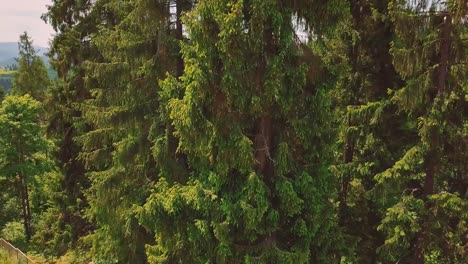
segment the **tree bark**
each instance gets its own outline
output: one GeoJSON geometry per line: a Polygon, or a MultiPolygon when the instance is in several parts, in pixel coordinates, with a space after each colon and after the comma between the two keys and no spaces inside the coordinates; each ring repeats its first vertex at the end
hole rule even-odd
{"type": "Polygon", "coordinates": [[[20,195],[22,211],[23,220],[23,224],[26,238],[27,241],[29,241],[31,237],[31,224],[30,226],[31,220],[31,211],[29,203],[29,196],[27,187],[25,179],[22,175],[18,174],[17,188],[20,195]]]}
{"type": "MultiPolygon", "coordinates": [[[[345,216],[345,212],[347,208],[347,206],[346,202],[349,186],[349,185],[351,178],[350,172],[346,171],[343,176],[341,184],[341,189],[339,195],[339,203],[340,201],[339,210],[339,221],[340,225],[344,225],[346,221],[345,216]]],[[[351,163],[353,159],[354,149],[354,145],[349,138],[348,138],[345,145],[344,152],[344,163],[345,165],[351,163]]],[[[351,123],[349,119],[348,120],[348,127],[350,127],[351,123]]]]}
{"type": "Polygon", "coordinates": [[[257,173],[261,174],[264,178],[267,183],[271,183],[273,179],[273,164],[271,155],[272,137],[272,121],[271,116],[265,115],[257,120],[256,123],[255,146],[255,151],[256,169],[257,173]]]}
{"type": "Polygon", "coordinates": [[[32,235],[31,224],[31,220],[32,216],[30,204],[29,193],[28,187],[26,181],[26,179],[24,179],[24,185],[23,183],[24,189],[25,200],[26,210],[26,219],[28,228],[26,234],[26,239],[29,241],[32,235]]]}
{"type": "MultiPolygon", "coordinates": [[[[443,24],[442,24],[440,33],[441,37],[439,57],[439,61],[437,77],[437,98],[442,100],[445,92],[449,69],[449,60],[451,41],[450,37],[451,31],[451,17],[449,14],[445,14],[443,24]]],[[[437,147],[435,142],[429,142],[431,143],[429,151],[425,158],[425,169],[426,175],[424,181],[424,194],[426,198],[434,193],[434,179],[437,172],[437,147]]],[[[428,223],[423,222],[421,230],[416,236],[414,255],[414,264],[424,264],[424,246],[427,235],[430,232],[428,223]]],[[[426,209],[430,210],[431,204],[426,201],[426,209]]],[[[432,103],[439,104],[434,106],[435,108],[443,102],[436,101],[432,103]]]]}
{"type": "MultiPolygon", "coordinates": [[[[183,26],[181,18],[183,9],[184,2],[187,0],[176,0],[176,39],[180,41],[184,40],[183,39],[183,26]]],[[[184,62],[182,57],[180,53],[177,59],[177,76],[181,76],[183,75],[184,67],[184,62]]]]}
{"type": "MultiPolygon", "coordinates": [[[[255,148],[256,172],[263,175],[264,179],[267,184],[271,184],[273,180],[274,169],[273,160],[271,155],[272,151],[273,123],[271,115],[271,106],[264,105],[264,114],[255,121],[255,131],[254,146],[255,148]]],[[[258,92],[262,94],[265,92],[263,79],[264,80],[267,64],[267,58],[275,53],[276,49],[273,38],[273,31],[269,25],[265,25],[265,28],[263,32],[265,53],[259,62],[255,80],[258,92]]]]}
{"type": "Polygon", "coordinates": [[[448,75],[449,67],[449,56],[451,43],[450,36],[452,23],[451,22],[452,19],[450,15],[447,14],[444,18],[444,21],[441,30],[440,58],[438,70],[438,75],[437,92],[438,96],[442,96],[445,91],[445,88],[448,75]]]}

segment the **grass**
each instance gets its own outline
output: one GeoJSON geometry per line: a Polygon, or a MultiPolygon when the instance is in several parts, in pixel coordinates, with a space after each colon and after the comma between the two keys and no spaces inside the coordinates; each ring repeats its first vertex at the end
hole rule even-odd
{"type": "Polygon", "coordinates": [[[0,76],[10,76],[14,74],[15,72],[16,71],[5,70],[7,69],[1,68],[0,69],[0,76]]]}
{"type": "MultiPolygon", "coordinates": [[[[25,264],[27,263],[26,259],[25,259],[21,257],[18,259],[15,257],[11,257],[6,250],[0,248],[0,264],[25,264]]],[[[46,263],[44,262],[34,261],[36,262],[34,263],[46,263]]],[[[29,263],[31,263],[30,261],[29,263]]]]}
{"type": "Polygon", "coordinates": [[[2,249],[0,249],[0,264],[9,264],[13,263],[13,261],[9,256],[8,252],[2,249]]]}

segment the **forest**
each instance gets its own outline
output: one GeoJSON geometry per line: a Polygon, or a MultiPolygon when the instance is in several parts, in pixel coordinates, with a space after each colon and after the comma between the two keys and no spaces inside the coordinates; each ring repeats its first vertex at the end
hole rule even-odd
{"type": "MultiPolygon", "coordinates": [[[[41,18],[56,31],[48,49],[49,62],[56,73],[51,79],[27,32],[19,37],[19,54],[10,89],[0,95],[0,236],[39,263],[76,264],[215,263],[337,263],[464,264],[468,258],[468,4],[463,0],[52,0],[41,18]]],[[[0,246],[0,263],[9,256],[0,246]]]]}

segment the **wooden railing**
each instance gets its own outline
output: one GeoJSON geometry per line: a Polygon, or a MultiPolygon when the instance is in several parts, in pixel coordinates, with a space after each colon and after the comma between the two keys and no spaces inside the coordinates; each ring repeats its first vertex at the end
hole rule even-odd
{"type": "Polygon", "coordinates": [[[0,248],[5,250],[8,254],[11,260],[11,264],[34,264],[35,262],[31,260],[28,256],[18,249],[2,238],[0,238],[0,248]]]}

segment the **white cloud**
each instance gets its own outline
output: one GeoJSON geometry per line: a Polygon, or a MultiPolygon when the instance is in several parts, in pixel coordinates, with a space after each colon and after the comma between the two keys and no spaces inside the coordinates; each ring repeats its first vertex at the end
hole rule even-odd
{"type": "Polygon", "coordinates": [[[19,36],[26,30],[31,37],[36,45],[43,46],[47,46],[53,32],[52,28],[41,19],[41,15],[47,11],[46,5],[50,5],[52,0],[0,0],[0,42],[18,42],[19,36]]]}

